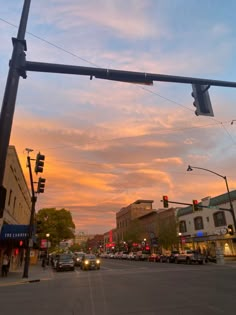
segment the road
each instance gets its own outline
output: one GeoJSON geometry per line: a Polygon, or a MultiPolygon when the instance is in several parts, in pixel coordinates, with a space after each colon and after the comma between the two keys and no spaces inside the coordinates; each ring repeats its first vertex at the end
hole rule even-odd
{"type": "Polygon", "coordinates": [[[64,272],[51,272],[49,279],[39,282],[10,286],[0,287],[0,306],[1,314],[14,315],[18,314],[23,315],[69,315],[73,314],[84,315],[157,315],[182,314],[200,315],[235,313],[236,280],[236,264],[220,266],[216,265],[190,265],[125,261],[104,259],[100,270],[82,271],[78,268],[74,271],[64,272]]]}

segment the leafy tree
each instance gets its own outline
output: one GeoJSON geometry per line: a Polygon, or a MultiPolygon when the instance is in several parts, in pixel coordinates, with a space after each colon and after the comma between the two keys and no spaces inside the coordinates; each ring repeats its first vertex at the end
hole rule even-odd
{"type": "Polygon", "coordinates": [[[128,245],[128,249],[130,250],[132,246],[132,243],[139,243],[141,242],[143,233],[144,233],[142,224],[141,223],[139,219],[135,219],[131,221],[128,229],[124,234],[124,241],[126,241],[128,245]]]}
{"type": "Polygon", "coordinates": [[[74,233],[75,225],[72,219],[71,212],[65,209],[56,210],[55,208],[45,208],[38,211],[36,215],[37,227],[37,232],[38,240],[46,239],[46,234],[50,234],[48,239],[51,243],[51,247],[54,248],[64,239],[71,239],[75,237],[74,233]]]}
{"type": "Polygon", "coordinates": [[[158,219],[157,224],[158,237],[159,241],[161,247],[165,249],[171,249],[175,248],[178,244],[177,227],[177,223],[174,215],[169,217],[162,220],[158,219]]]}
{"type": "Polygon", "coordinates": [[[73,244],[73,245],[69,247],[69,250],[73,252],[78,252],[82,251],[82,248],[80,244],[73,244]]]}

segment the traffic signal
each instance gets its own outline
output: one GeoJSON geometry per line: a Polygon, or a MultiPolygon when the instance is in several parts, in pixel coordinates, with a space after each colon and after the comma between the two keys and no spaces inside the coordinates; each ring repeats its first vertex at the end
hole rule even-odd
{"type": "Polygon", "coordinates": [[[168,208],[168,196],[164,195],[163,198],[163,204],[164,208],[168,208]]]}
{"type": "Polygon", "coordinates": [[[37,193],[44,193],[44,191],[46,179],[44,178],[39,177],[38,182],[37,193]]]}
{"type": "Polygon", "coordinates": [[[192,84],[192,88],[193,90],[192,94],[191,94],[194,99],[194,103],[193,104],[196,108],[195,114],[198,116],[198,115],[209,116],[214,116],[214,115],[209,95],[208,90],[210,86],[197,84],[192,84]]]}
{"type": "Polygon", "coordinates": [[[42,173],[43,171],[43,169],[45,157],[44,155],[40,154],[40,152],[39,152],[36,157],[35,170],[36,175],[38,172],[42,173]]]}
{"type": "Polygon", "coordinates": [[[199,209],[198,205],[198,201],[197,200],[193,200],[193,211],[198,211],[199,209]]]}
{"type": "Polygon", "coordinates": [[[228,232],[230,235],[234,235],[233,226],[231,223],[229,226],[228,224],[228,232]]]}

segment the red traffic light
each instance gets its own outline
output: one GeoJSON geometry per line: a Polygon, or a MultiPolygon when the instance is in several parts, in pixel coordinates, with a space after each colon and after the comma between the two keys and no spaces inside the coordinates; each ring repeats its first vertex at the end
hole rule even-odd
{"type": "Polygon", "coordinates": [[[165,195],[163,197],[163,204],[164,208],[168,208],[168,197],[169,196],[165,195]]]}
{"type": "Polygon", "coordinates": [[[193,211],[198,211],[199,210],[198,207],[198,200],[194,200],[192,201],[193,205],[193,211]]]}

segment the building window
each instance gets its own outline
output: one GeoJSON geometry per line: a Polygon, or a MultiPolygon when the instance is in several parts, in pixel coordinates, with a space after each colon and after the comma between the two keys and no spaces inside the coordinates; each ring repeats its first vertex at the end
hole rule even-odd
{"type": "Polygon", "coordinates": [[[179,224],[179,232],[183,233],[187,232],[186,223],[185,221],[180,221],[179,224]]]}
{"type": "Polygon", "coordinates": [[[220,211],[213,214],[213,215],[215,227],[225,226],[226,224],[225,213],[222,211],[220,211]]]}
{"type": "Polygon", "coordinates": [[[203,222],[202,216],[201,218],[200,216],[195,218],[194,217],[194,222],[195,230],[200,230],[204,229],[203,222]]]}

